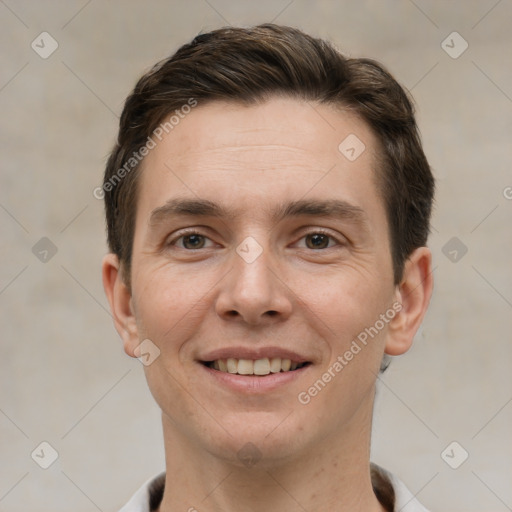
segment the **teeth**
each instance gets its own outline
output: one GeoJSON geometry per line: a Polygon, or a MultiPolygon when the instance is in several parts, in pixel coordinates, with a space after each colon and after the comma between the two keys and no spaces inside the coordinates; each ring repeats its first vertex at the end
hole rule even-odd
{"type": "Polygon", "coordinates": [[[293,362],[289,359],[273,358],[264,358],[256,360],[227,358],[229,359],[221,359],[213,361],[209,366],[219,371],[242,375],[258,375],[263,376],[272,373],[286,372],[295,370],[302,367],[305,364],[293,362]]]}
{"type": "Polygon", "coordinates": [[[271,358],[270,361],[270,372],[275,373],[277,373],[281,371],[281,358],[271,358]]]}
{"type": "Polygon", "coordinates": [[[241,358],[238,362],[238,374],[245,375],[249,375],[254,374],[254,364],[252,360],[242,359],[241,358]]]}
{"type": "Polygon", "coordinates": [[[270,372],[270,363],[268,358],[264,358],[266,359],[261,359],[254,361],[254,374],[257,375],[268,375],[270,372]]]}
{"type": "Polygon", "coordinates": [[[237,360],[232,358],[228,358],[227,361],[227,371],[230,373],[237,373],[238,366],[238,362],[237,360]]]}

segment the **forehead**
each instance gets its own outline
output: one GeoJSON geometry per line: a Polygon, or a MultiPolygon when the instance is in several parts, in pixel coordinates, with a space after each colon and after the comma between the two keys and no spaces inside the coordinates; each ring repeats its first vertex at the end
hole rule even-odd
{"type": "MultiPolygon", "coordinates": [[[[187,115],[183,117],[178,125],[174,126],[164,138],[173,140],[173,153],[176,163],[191,162],[203,151],[228,149],[236,158],[236,149],[243,153],[254,147],[254,153],[258,153],[264,145],[270,151],[274,145],[280,146],[281,151],[275,151],[273,155],[286,157],[287,151],[294,154],[300,153],[304,156],[309,155],[317,161],[332,161],[332,156],[341,156],[339,145],[351,134],[350,140],[357,145],[356,150],[362,149],[362,142],[372,154],[375,139],[367,125],[354,113],[332,105],[321,104],[285,97],[276,97],[250,106],[234,102],[214,101],[196,107],[187,115]]],[[[349,152],[343,154],[351,159],[354,155],[349,152]]]]}
{"type": "Polygon", "coordinates": [[[329,105],[288,98],[273,98],[261,103],[247,106],[236,103],[216,101],[196,106],[164,135],[143,161],[141,178],[139,185],[138,217],[148,218],[153,208],[160,206],[172,196],[203,197],[210,199],[220,196],[234,208],[241,192],[252,198],[253,203],[243,202],[239,206],[256,206],[257,201],[269,202],[272,196],[280,193],[301,196],[312,194],[317,198],[331,194],[334,189],[341,191],[344,199],[357,203],[370,194],[376,199],[378,193],[375,184],[376,140],[368,126],[354,114],[329,105]]]}

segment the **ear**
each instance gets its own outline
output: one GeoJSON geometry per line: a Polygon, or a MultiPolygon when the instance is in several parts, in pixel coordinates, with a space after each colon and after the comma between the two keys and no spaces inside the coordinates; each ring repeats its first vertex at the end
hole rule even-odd
{"type": "Polygon", "coordinates": [[[397,287],[396,294],[396,300],[402,305],[401,309],[389,323],[385,349],[385,353],[393,356],[403,354],[411,347],[415,335],[426,313],[431,297],[433,286],[433,279],[431,267],[432,257],[430,250],[426,247],[420,247],[413,252],[405,263],[402,281],[397,287]]]}
{"type": "Polygon", "coordinates": [[[115,254],[109,253],[103,258],[102,267],[102,276],[104,289],[110,305],[115,327],[123,342],[125,353],[132,357],[137,357],[134,352],[139,343],[138,332],[133,307],[131,293],[123,279],[119,259],[115,254]]]}

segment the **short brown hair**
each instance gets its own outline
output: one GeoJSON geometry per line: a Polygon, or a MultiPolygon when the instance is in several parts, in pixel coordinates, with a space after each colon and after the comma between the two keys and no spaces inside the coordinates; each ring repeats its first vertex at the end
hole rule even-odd
{"type": "Polygon", "coordinates": [[[382,65],[371,59],[345,57],[328,42],[308,35],[297,29],[273,24],[264,24],[250,28],[223,28],[199,35],[189,43],[184,45],[172,56],[159,62],[139,80],[126,101],[120,120],[118,139],[107,162],[103,184],[109,247],[120,259],[126,284],[130,287],[130,272],[137,200],[137,186],[142,150],[165,117],[175,112],[179,114],[186,105],[221,100],[252,104],[278,94],[341,107],[357,114],[372,130],[380,144],[379,161],[377,175],[387,214],[395,283],[400,283],[405,261],[414,249],[425,245],[427,241],[434,190],[434,179],[422,148],[411,101],[405,91],[382,65]]]}

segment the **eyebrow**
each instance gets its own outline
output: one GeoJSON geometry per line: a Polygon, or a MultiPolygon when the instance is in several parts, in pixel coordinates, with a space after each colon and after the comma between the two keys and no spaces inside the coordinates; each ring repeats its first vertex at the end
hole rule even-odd
{"type": "MultiPolygon", "coordinates": [[[[275,224],[286,218],[304,216],[327,217],[351,220],[363,227],[368,223],[367,213],[361,208],[339,199],[314,200],[301,199],[282,204],[271,211],[271,219],[275,224]]],[[[230,221],[237,219],[241,215],[236,210],[205,199],[173,198],[151,212],[149,223],[152,227],[170,218],[177,216],[212,217],[230,221]]]]}

